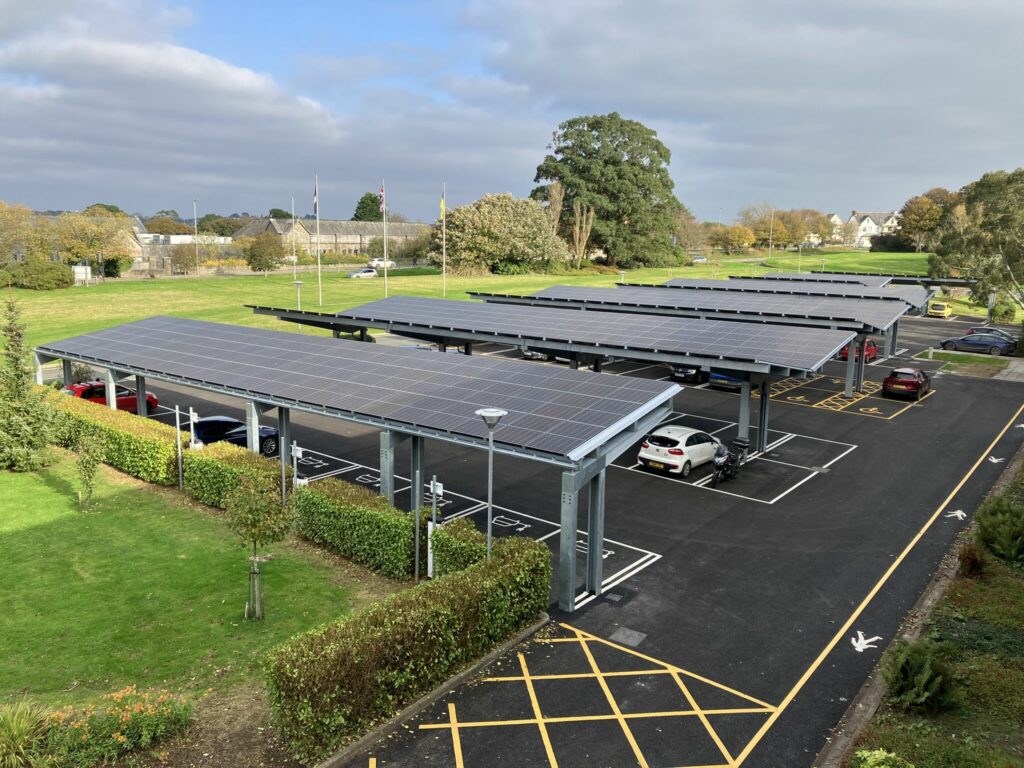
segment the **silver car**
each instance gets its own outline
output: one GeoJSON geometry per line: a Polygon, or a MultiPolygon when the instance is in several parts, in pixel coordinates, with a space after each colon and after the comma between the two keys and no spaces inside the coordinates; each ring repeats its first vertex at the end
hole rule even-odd
{"type": "Polygon", "coordinates": [[[375,278],[379,275],[375,269],[367,267],[348,274],[348,278],[358,279],[363,278],[375,278]]]}

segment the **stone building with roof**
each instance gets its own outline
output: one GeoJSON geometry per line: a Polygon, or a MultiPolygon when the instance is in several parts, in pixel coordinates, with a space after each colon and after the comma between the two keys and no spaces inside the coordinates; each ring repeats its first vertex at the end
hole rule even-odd
{"type": "MultiPolygon", "coordinates": [[[[364,254],[370,240],[384,235],[384,222],[322,220],[320,222],[320,247],[322,253],[347,254],[364,254]]],[[[294,239],[296,249],[313,255],[316,251],[316,222],[312,220],[295,220],[294,227],[290,219],[263,218],[251,221],[234,233],[233,238],[237,239],[269,232],[281,238],[283,245],[289,253],[294,239]]],[[[431,229],[429,224],[388,222],[388,235],[389,246],[401,245],[431,229]]]]}

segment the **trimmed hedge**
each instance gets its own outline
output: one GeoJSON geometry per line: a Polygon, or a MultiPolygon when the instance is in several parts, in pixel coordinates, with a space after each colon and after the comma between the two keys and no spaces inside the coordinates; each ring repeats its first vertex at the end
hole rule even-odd
{"type": "Polygon", "coordinates": [[[193,498],[205,504],[224,509],[226,493],[237,487],[240,477],[245,475],[280,484],[280,460],[267,458],[227,442],[219,442],[205,446],[199,450],[188,450],[183,453],[184,490],[193,498]]]}
{"type": "Polygon", "coordinates": [[[298,489],[296,494],[297,530],[305,537],[321,545],[326,545],[343,556],[392,578],[406,578],[412,573],[414,558],[414,516],[391,507],[386,499],[365,488],[331,478],[327,478],[311,486],[298,489]]]}
{"type": "Polygon", "coordinates": [[[269,690],[275,721],[296,759],[311,763],[331,753],[338,745],[448,679],[456,669],[478,658],[543,611],[548,603],[551,570],[550,553],[545,544],[521,537],[509,537],[496,542],[491,559],[391,596],[354,615],[292,638],[271,652],[269,662],[269,690]]]}
{"type": "Polygon", "coordinates": [[[484,559],[486,555],[486,536],[478,531],[468,518],[459,518],[436,529],[433,535],[434,574],[435,578],[463,570],[484,559]]]}
{"type": "MultiPolygon", "coordinates": [[[[122,411],[113,410],[105,406],[49,390],[49,398],[55,409],[55,426],[54,439],[58,445],[74,450],[84,432],[91,433],[101,444],[105,463],[127,474],[145,481],[171,486],[177,480],[176,457],[176,439],[174,427],[122,411]]],[[[188,435],[183,433],[183,441],[188,441],[188,435]]]]}

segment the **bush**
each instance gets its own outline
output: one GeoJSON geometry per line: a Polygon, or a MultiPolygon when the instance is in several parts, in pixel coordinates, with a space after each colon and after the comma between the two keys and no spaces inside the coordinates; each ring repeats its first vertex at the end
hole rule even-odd
{"type": "Polygon", "coordinates": [[[432,545],[434,561],[434,573],[436,577],[463,570],[480,561],[486,556],[486,537],[478,531],[468,518],[459,518],[436,529],[434,533],[432,545]]]}
{"type": "Polygon", "coordinates": [[[8,265],[5,269],[9,276],[10,283],[16,287],[33,290],[51,290],[70,287],[74,284],[74,275],[72,269],[62,262],[56,262],[43,258],[30,258],[22,263],[8,265]]]}
{"type": "Polygon", "coordinates": [[[40,763],[39,757],[47,728],[47,714],[45,709],[26,700],[0,705],[0,767],[5,768],[33,768],[40,763]]]}
{"type": "Polygon", "coordinates": [[[296,491],[297,530],[308,539],[329,547],[343,556],[392,578],[404,578],[412,573],[414,552],[414,517],[391,506],[386,499],[365,488],[329,478],[296,491]]]}
{"type": "Polygon", "coordinates": [[[978,528],[978,537],[982,544],[996,556],[1010,563],[1024,564],[1024,507],[1014,503],[1004,495],[988,498],[979,508],[975,517],[978,528]]]}
{"type": "Polygon", "coordinates": [[[271,484],[280,484],[280,463],[276,460],[267,458],[227,442],[219,442],[205,446],[201,449],[184,451],[183,458],[184,489],[191,497],[202,503],[223,509],[226,504],[225,499],[227,494],[238,486],[241,476],[246,475],[271,484]]]}
{"type": "Polygon", "coordinates": [[[71,708],[56,711],[49,716],[45,752],[60,765],[85,767],[109,763],[133,750],[152,746],[157,740],[182,732],[191,718],[191,705],[182,698],[164,691],[137,691],[133,685],[122,690],[106,695],[98,708],[75,709],[71,708]]]}
{"type": "Polygon", "coordinates": [[[48,390],[51,400],[55,405],[55,439],[58,445],[74,450],[81,442],[87,433],[102,446],[101,451],[106,463],[129,475],[150,482],[168,485],[176,483],[176,443],[174,427],[122,411],[115,411],[104,406],[48,390]]]}
{"type": "Polygon", "coordinates": [[[992,310],[992,321],[998,323],[1013,323],[1015,319],[1017,306],[1005,293],[999,293],[992,310]]]}
{"type": "Polygon", "coordinates": [[[926,637],[912,642],[901,639],[887,652],[882,664],[882,672],[893,705],[902,710],[937,712],[958,705],[961,697],[951,667],[941,657],[941,647],[926,637]]]}
{"type": "Polygon", "coordinates": [[[964,542],[958,551],[958,572],[961,577],[969,579],[979,578],[984,572],[984,556],[983,551],[976,541],[972,539],[964,542]]]}
{"type": "Polygon", "coordinates": [[[875,750],[860,750],[855,753],[853,761],[850,764],[850,768],[914,768],[914,765],[892,753],[882,749],[875,750]]]}
{"type": "Polygon", "coordinates": [[[312,762],[330,753],[342,742],[447,679],[454,670],[480,656],[543,611],[548,602],[551,554],[544,544],[517,536],[498,541],[491,559],[389,597],[352,616],[298,636],[272,651],[269,664],[269,689],[274,719],[297,759],[312,762]]]}

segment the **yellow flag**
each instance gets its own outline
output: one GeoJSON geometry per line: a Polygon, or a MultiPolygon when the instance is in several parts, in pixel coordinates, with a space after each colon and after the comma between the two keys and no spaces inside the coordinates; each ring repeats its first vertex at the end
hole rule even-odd
{"type": "Polygon", "coordinates": [[[445,217],[445,199],[443,195],[440,201],[440,218],[443,220],[445,217]]]}

